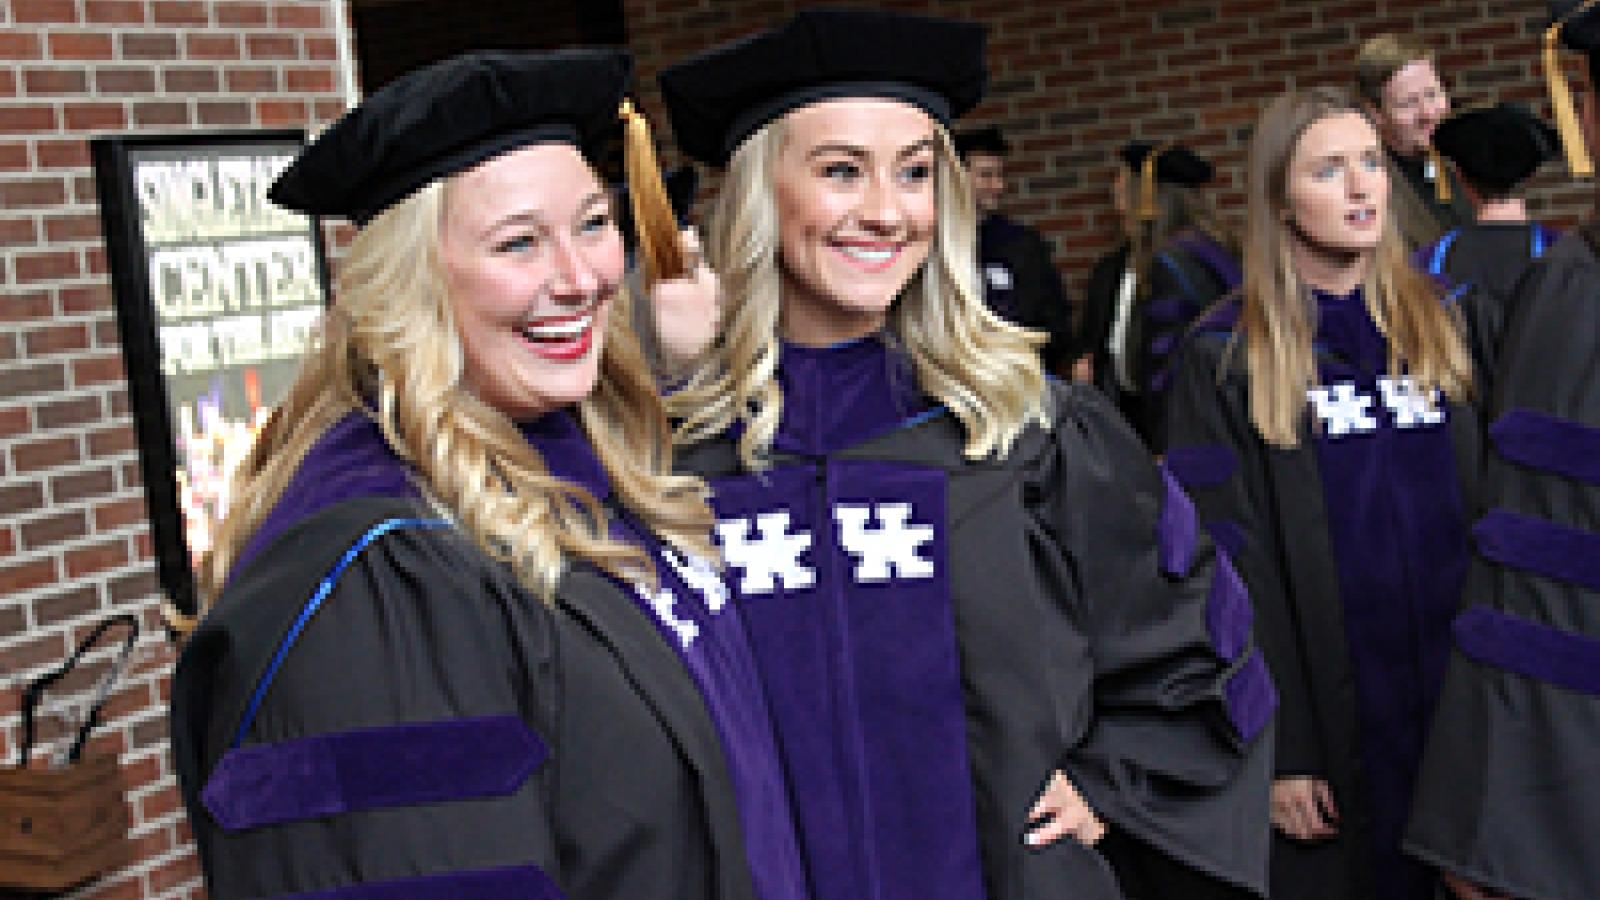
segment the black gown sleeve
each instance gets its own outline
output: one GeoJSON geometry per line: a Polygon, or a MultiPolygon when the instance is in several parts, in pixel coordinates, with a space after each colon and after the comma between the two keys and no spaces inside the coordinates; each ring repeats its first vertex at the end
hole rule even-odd
{"type": "Polygon", "coordinates": [[[1047,371],[1058,374],[1071,362],[1074,339],[1071,307],[1064,289],[1059,271],[1055,268],[1050,243],[1033,229],[1028,229],[1022,242],[1026,250],[1018,255],[1026,260],[1026,273],[1023,277],[1026,287],[1024,295],[1031,308],[1024,312],[1028,325],[1046,332],[1050,338],[1041,353],[1047,371]]]}
{"type": "Polygon", "coordinates": [[[1088,386],[1056,384],[1055,451],[1038,485],[1038,515],[1073,567],[1079,593],[1079,617],[1094,663],[1093,719],[1080,731],[1068,723],[1067,735],[1080,735],[1066,751],[1062,766],[1100,815],[1138,850],[1175,862],[1175,878],[1192,883],[1183,896],[1223,896],[1231,889],[1265,893],[1273,688],[1253,641],[1248,597],[1232,566],[1200,528],[1188,498],[1151,458],[1109,403],[1088,386]]]}
{"type": "Polygon", "coordinates": [[[558,896],[559,866],[548,795],[561,689],[554,673],[556,649],[550,614],[452,528],[404,528],[373,535],[312,529],[289,534],[250,566],[188,643],[175,677],[173,735],[187,802],[214,900],[292,895],[387,885],[393,896],[558,896]],[[319,571],[327,544],[351,548],[342,570],[319,571]],[[332,590],[317,589],[327,576],[332,590]]]}
{"type": "Polygon", "coordinates": [[[1235,348],[1228,375],[1218,378],[1227,349],[1225,336],[1199,333],[1186,342],[1177,362],[1168,407],[1168,465],[1193,499],[1206,528],[1225,546],[1249,589],[1256,618],[1256,633],[1280,697],[1277,719],[1275,775],[1326,775],[1310,687],[1284,572],[1283,536],[1275,516],[1268,448],[1250,421],[1246,385],[1238,371],[1240,348],[1235,348]]]}

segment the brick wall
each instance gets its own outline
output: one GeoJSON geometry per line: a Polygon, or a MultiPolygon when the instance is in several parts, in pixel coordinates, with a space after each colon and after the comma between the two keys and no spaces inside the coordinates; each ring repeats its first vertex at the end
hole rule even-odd
{"type": "Polygon", "coordinates": [[[143,660],[112,701],[95,747],[121,756],[133,823],[134,864],[75,895],[88,898],[180,898],[202,893],[166,750],[165,703],[173,653],[159,627],[159,599],[87,142],[95,134],[308,124],[341,113],[333,6],[322,0],[6,0],[0,3],[0,264],[5,288],[0,296],[0,753],[9,764],[18,742],[18,693],[26,679],[62,659],[90,625],[114,610],[134,612],[144,620],[143,660]]]}
{"type": "MultiPolygon", "coordinates": [[[[1360,41],[1383,30],[1409,31],[1434,45],[1458,107],[1518,98],[1544,107],[1538,51],[1546,4],[1540,0],[1142,0],[923,0],[919,2],[856,1],[853,6],[880,6],[974,19],[990,25],[991,96],[967,121],[1003,125],[1012,139],[1014,186],[1007,208],[1055,240],[1057,262],[1076,297],[1090,264],[1113,243],[1116,224],[1107,194],[1114,150],[1128,139],[1183,140],[1218,164],[1220,201],[1235,212],[1242,203],[1242,172],[1249,128],[1264,101],[1287,88],[1348,81],[1349,64],[1360,41]]],[[[627,24],[654,121],[666,127],[653,80],[663,63],[775,21],[808,4],[785,0],[625,0],[627,24]]],[[[1552,165],[1532,184],[1534,214],[1568,224],[1588,209],[1590,192],[1567,181],[1560,166],[1552,165]]]]}

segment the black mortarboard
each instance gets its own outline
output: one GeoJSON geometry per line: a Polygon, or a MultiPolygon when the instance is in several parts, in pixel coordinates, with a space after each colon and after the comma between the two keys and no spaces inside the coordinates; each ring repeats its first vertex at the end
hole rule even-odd
{"type": "Polygon", "coordinates": [[[550,141],[565,142],[591,152],[607,133],[619,128],[619,105],[631,81],[632,60],[623,50],[573,49],[549,52],[477,52],[456,56],[407,73],[366,98],[313,141],[273,184],[268,196],[277,205],[307,214],[341,216],[363,223],[433,180],[458,172],[518,147],[550,141]]]}
{"type": "Polygon", "coordinates": [[[953,135],[952,142],[957,153],[964,161],[970,153],[977,153],[1003,157],[1009,155],[1010,145],[999,127],[991,125],[979,128],[960,131],[953,135]]]}
{"type": "Polygon", "coordinates": [[[1593,166],[1583,139],[1565,76],[1561,69],[1556,46],[1558,42],[1587,54],[1591,76],[1600,71],[1600,3],[1595,0],[1547,0],[1552,22],[1545,30],[1543,41],[1542,62],[1553,114],[1570,173],[1579,177],[1587,177],[1593,174],[1593,166]]]}
{"type": "Polygon", "coordinates": [[[801,11],[785,24],[712,49],[663,70],[660,83],[678,145],[690,158],[717,167],[724,166],[740,143],[765,124],[798,107],[823,100],[847,97],[882,97],[902,100],[922,108],[945,126],[979,102],[987,80],[984,27],[975,23],[885,11],[826,8],[801,11]]]}
{"type": "Polygon", "coordinates": [[[1560,140],[1554,129],[1521,104],[1503,103],[1495,106],[1458,113],[1439,125],[1433,134],[1433,146],[1444,156],[1453,161],[1464,178],[1478,187],[1497,192],[1508,190],[1529,177],[1545,162],[1555,155],[1560,140]]]}
{"type": "Polygon", "coordinates": [[[1211,164],[1186,147],[1173,144],[1159,144],[1143,141],[1134,141],[1123,145],[1118,154],[1127,167],[1135,173],[1141,172],[1150,155],[1159,149],[1154,166],[1154,177],[1159,182],[1194,187],[1203,185],[1210,182],[1214,174],[1211,164]]]}

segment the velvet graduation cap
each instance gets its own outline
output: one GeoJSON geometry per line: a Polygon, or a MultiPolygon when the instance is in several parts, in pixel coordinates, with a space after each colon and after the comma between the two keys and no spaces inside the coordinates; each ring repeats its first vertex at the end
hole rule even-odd
{"type": "Polygon", "coordinates": [[[974,23],[884,11],[828,8],[802,11],[785,24],[712,49],[668,68],[659,77],[677,143],[690,158],[715,167],[723,167],[739,145],[762,126],[803,105],[846,97],[881,97],[917,105],[946,127],[980,101],[987,81],[984,27],[974,23]]]}
{"type": "Polygon", "coordinates": [[[1215,173],[1211,164],[1186,147],[1170,143],[1158,145],[1144,140],[1126,143],[1119,151],[1120,158],[1130,170],[1140,175],[1140,193],[1137,214],[1140,219],[1149,220],[1155,217],[1155,183],[1160,182],[1189,187],[1197,187],[1210,182],[1215,173]]]}
{"type": "Polygon", "coordinates": [[[1600,69],[1600,14],[1600,3],[1595,0],[1548,0],[1552,22],[1545,32],[1543,42],[1543,66],[1553,114],[1571,175],[1582,177],[1593,176],[1593,165],[1583,138],[1566,80],[1560,66],[1557,43],[1588,54],[1591,74],[1600,69]]]}
{"type": "Polygon", "coordinates": [[[973,153],[1004,157],[1010,154],[1010,145],[999,126],[991,126],[961,131],[953,136],[952,141],[957,154],[964,160],[973,153]]]}
{"type": "Polygon", "coordinates": [[[378,90],[319,135],[281,174],[267,195],[278,206],[313,215],[346,217],[362,225],[429,183],[473,167],[492,158],[529,145],[554,142],[571,144],[593,159],[602,141],[615,132],[619,116],[625,123],[624,154],[632,204],[648,278],[676,277],[686,271],[670,206],[660,178],[648,125],[624,97],[632,78],[632,57],[611,49],[572,49],[537,53],[484,51],[455,56],[407,73],[378,90]]]}
{"type": "Polygon", "coordinates": [[[1433,146],[1444,156],[1454,162],[1461,175],[1475,186],[1497,193],[1503,193],[1529,177],[1544,163],[1555,155],[1559,142],[1556,131],[1521,104],[1502,103],[1496,106],[1459,113],[1439,125],[1433,136],[1433,146]]]}

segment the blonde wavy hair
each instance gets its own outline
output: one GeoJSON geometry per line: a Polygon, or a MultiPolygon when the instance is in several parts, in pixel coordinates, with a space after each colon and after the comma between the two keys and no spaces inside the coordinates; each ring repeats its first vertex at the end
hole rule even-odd
{"type": "MultiPolygon", "coordinates": [[[[358,232],[340,268],[336,297],[321,337],[235,476],[233,502],[210,553],[201,561],[199,580],[204,605],[216,598],[238,553],[284,492],[310,448],[329,427],[353,411],[367,409],[396,453],[412,468],[417,485],[462,527],[488,555],[513,565],[525,583],[548,602],[569,559],[583,559],[624,577],[654,583],[655,571],[643,550],[610,537],[604,508],[588,491],[553,476],[512,420],[463,388],[463,357],[439,254],[441,222],[450,199],[450,180],[436,181],[378,216],[358,232]]],[[[619,288],[609,313],[596,388],[575,409],[622,503],[661,537],[688,550],[709,555],[711,516],[700,480],[670,473],[670,428],[631,326],[628,293],[619,288]]]]}
{"type": "MultiPolygon", "coordinates": [[[[1306,392],[1317,379],[1313,347],[1315,324],[1314,301],[1295,269],[1284,216],[1288,207],[1288,169],[1303,134],[1315,123],[1333,115],[1354,114],[1371,118],[1345,91],[1325,87],[1288,93],[1269,103],[1257,123],[1250,149],[1247,174],[1247,216],[1241,315],[1237,333],[1242,334],[1249,373],[1249,404],[1252,423],[1268,443],[1287,448],[1297,446],[1306,406],[1306,392]]],[[[1409,374],[1425,392],[1436,388],[1455,401],[1472,394],[1472,369],[1458,311],[1444,303],[1435,284],[1411,264],[1390,203],[1387,207],[1381,237],[1363,281],[1364,296],[1373,319],[1388,341],[1389,372],[1409,374]]],[[[1391,187],[1399,177],[1391,173],[1391,187]]]]}
{"type": "MultiPolygon", "coordinates": [[[[992,313],[984,303],[978,275],[975,208],[968,180],[945,129],[939,126],[935,155],[936,229],[927,261],[907,282],[889,311],[887,334],[909,356],[920,388],[946,406],[959,419],[968,437],[963,451],[969,459],[1004,454],[1030,421],[1048,427],[1045,376],[1037,351],[1046,336],[1014,325],[992,313]]],[[[781,301],[779,219],[774,181],[775,167],[787,137],[783,118],[761,128],[734,153],[707,221],[707,259],[721,278],[726,299],[716,339],[685,386],[667,399],[669,413],[680,422],[675,439],[684,444],[716,437],[737,422],[745,423],[738,450],[743,463],[753,469],[766,468],[771,445],[782,417],[783,398],[777,379],[781,301]]]]}

